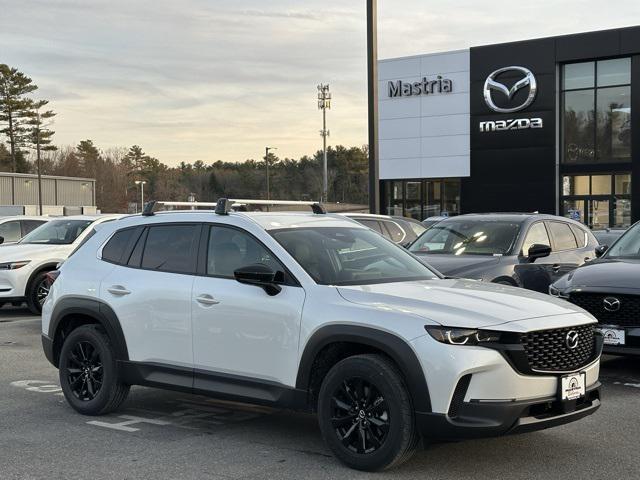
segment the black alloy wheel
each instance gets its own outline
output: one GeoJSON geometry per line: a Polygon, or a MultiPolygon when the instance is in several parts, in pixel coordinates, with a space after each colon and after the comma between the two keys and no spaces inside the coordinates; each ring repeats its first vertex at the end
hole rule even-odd
{"type": "Polygon", "coordinates": [[[67,402],[77,411],[86,415],[101,415],[115,411],[127,397],[130,387],[119,379],[116,361],[116,355],[109,338],[105,331],[100,325],[89,324],[80,326],[67,334],[60,352],[59,363],[59,374],[60,384],[67,402]]]}
{"type": "Polygon", "coordinates": [[[37,302],[41,308],[49,294],[51,285],[50,286],[50,281],[46,276],[35,286],[35,291],[37,302]]]}
{"type": "Polygon", "coordinates": [[[103,377],[104,371],[100,355],[98,349],[88,341],[79,341],[71,349],[65,366],[68,384],[72,392],[76,398],[82,401],[91,401],[97,396],[103,384],[103,377]]]}
{"type": "Polygon", "coordinates": [[[335,429],[335,433],[342,444],[351,451],[359,454],[372,453],[383,445],[387,437],[391,419],[388,407],[381,393],[374,385],[362,378],[350,378],[343,381],[334,393],[331,399],[332,409],[332,423],[335,429]]]}
{"type": "Polygon", "coordinates": [[[351,468],[367,471],[379,471],[398,465],[409,459],[415,450],[418,440],[412,402],[402,374],[394,362],[380,354],[359,354],[344,359],[336,363],[325,376],[318,393],[318,419],[323,438],[336,457],[351,468]]]}

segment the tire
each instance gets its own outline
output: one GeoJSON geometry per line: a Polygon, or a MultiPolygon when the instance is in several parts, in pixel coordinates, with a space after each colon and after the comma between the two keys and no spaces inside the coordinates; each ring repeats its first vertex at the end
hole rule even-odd
{"type": "Polygon", "coordinates": [[[381,355],[367,354],[353,356],[338,362],[327,374],[320,389],[318,403],[318,418],[323,438],[336,457],[346,465],[357,470],[372,471],[384,470],[398,465],[408,460],[415,451],[417,440],[413,407],[401,374],[393,363],[381,355]]]}
{"type": "Polygon", "coordinates": [[[101,327],[94,325],[84,325],[72,331],[65,340],[60,354],[59,369],[60,384],[66,399],[73,409],[85,415],[104,415],[117,409],[127,397],[130,387],[120,382],[117,376],[116,361],[113,348],[108,337],[101,327]]]}
{"type": "Polygon", "coordinates": [[[28,290],[26,293],[26,302],[29,309],[34,315],[40,315],[42,311],[42,304],[46,298],[46,294],[44,297],[40,297],[44,292],[48,293],[50,285],[48,285],[47,272],[45,271],[37,274],[32,280],[29,285],[28,290]]]}

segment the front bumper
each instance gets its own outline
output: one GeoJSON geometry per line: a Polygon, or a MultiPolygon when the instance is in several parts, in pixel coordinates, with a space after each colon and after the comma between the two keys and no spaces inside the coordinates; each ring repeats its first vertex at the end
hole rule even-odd
{"type": "Polygon", "coordinates": [[[586,390],[586,395],[581,399],[569,402],[560,402],[556,395],[532,400],[512,401],[464,402],[458,410],[456,417],[452,418],[445,414],[433,413],[416,413],[417,426],[423,438],[439,440],[455,440],[488,437],[528,432],[562,425],[578,420],[594,413],[600,407],[601,383],[597,382],[586,390]]]}

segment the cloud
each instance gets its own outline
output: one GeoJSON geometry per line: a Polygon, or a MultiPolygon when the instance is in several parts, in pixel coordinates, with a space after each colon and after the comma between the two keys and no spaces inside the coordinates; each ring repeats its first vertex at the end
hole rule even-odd
{"type": "MultiPolygon", "coordinates": [[[[134,2],[122,0],[0,0],[0,61],[16,67],[32,77],[56,111],[56,142],[75,145],[80,139],[91,138],[102,148],[138,144],[168,164],[184,161],[241,160],[260,157],[266,144],[277,146],[279,156],[297,157],[317,151],[321,144],[319,133],[321,117],[316,105],[316,84],[330,83],[334,99],[329,116],[330,144],[360,145],[366,143],[366,43],[365,2],[277,0],[242,0],[234,2],[223,0],[139,0],[134,2]]],[[[523,4],[497,0],[488,4],[474,0],[452,0],[438,4],[421,0],[379,0],[380,57],[402,56],[561,33],[618,26],[619,17],[628,22],[640,19],[640,6],[628,0],[618,2],[616,8],[603,8],[601,2],[571,0],[559,1],[545,0],[523,4]]]]}

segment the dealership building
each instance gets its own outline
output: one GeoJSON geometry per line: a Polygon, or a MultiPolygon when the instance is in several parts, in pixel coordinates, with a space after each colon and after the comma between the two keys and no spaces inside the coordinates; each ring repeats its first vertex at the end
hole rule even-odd
{"type": "Polygon", "coordinates": [[[640,218],[640,27],[626,28],[484,46],[455,51],[381,60],[378,64],[379,165],[380,205],[383,213],[409,216],[421,219],[435,215],[452,215],[471,212],[534,211],[563,215],[577,219],[594,228],[627,226],[640,218]]]}

